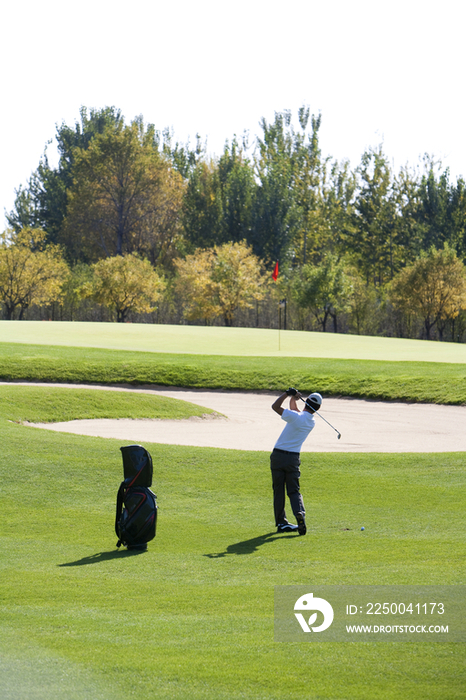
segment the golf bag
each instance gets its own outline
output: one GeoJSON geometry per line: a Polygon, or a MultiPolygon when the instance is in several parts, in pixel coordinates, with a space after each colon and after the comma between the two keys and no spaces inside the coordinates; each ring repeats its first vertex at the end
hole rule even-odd
{"type": "Polygon", "coordinates": [[[117,497],[115,527],[115,531],[118,538],[117,547],[124,545],[130,549],[135,548],[143,549],[149,541],[155,537],[156,531],[157,511],[156,496],[149,488],[152,484],[153,468],[151,455],[146,449],[139,445],[131,445],[120,448],[123,457],[124,479],[119,488],[117,497]]]}

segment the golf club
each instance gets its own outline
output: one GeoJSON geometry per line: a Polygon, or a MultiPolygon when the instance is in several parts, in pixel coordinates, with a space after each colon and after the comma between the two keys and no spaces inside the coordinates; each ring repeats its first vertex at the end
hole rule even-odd
{"type": "MultiPolygon", "coordinates": [[[[338,439],[341,439],[341,433],[328,421],[319,413],[317,411],[313,413],[315,414],[313,415],[317,415],[329,425],[337,434],[338,439]]],[[[297,394],[298,398],[302,400],[305,404],[306,400],[306,399],[303,398],[299,392],[297,394]]]]}

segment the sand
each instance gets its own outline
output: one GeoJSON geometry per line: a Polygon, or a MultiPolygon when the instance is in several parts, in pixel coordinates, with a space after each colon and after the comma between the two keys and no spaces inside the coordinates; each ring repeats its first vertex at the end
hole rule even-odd
{"type": "MultiPolygon", "coordinates": [[[[130,387],[86,386],[88,388],[153,393],[184,400],[212,409],[224,416],[172,420],[105,420],[81,420],[51,424],[29,424],[43,429],[108,438],[115,438],[124,443],[155,443],[226,448],[230,449],[270,451],[285,424],[270,408],[277,394],[221,391],[190,390],[149,386],[134,388],[130,387]]],[[[466,451],[466,407],[448,406],[331,398],[324,398],[321,414],[342,434],[338,440],[337,432],[317,417],[316,426],[304,444],[302,452],[441,452],[466,451]]]]}

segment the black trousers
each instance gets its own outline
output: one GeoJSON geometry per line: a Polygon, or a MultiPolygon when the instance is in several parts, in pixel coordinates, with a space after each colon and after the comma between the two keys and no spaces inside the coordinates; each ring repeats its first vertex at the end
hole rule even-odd
{"type": "Polygon", "coordinates": [[[300,491],[300,486],[299,481],[300,475],[300,457],[299,453],[284,452],[276,449],[274,449],[270,457],[273,491],[273,503],[276,526],[287,521],[285,510],[285,489],[290,502],[291,508],[295,517],[299,513],[305,514],[305,510],[303,500],[300,491]]]}

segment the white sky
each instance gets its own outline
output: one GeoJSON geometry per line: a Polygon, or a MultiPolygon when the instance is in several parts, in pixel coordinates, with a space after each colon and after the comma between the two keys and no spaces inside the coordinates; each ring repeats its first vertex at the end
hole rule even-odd
{"type": "MultiPolygon", "coordinates": [[[[220,155],[225,140],[248,129],[251,138],[258,133],[261,116],[272,122],[275,112],[291,108],[296,127],[298,106],[306,104],[314,114],[322,112],[321,143],[323,154],[357,165],[364,150],[383,141],[385,152],[396,169],[408,163],[414,167],[425,152],[440,158],[455,178],[466,173],[464,54],[465,3],[460,0],[384,0],[234,0],[92,0],[6,0],[0,8],[1,125],[0,217],[13,206],[15,188],[26,182],[38,164],[47,141],[54,138],[56,124],[78,121],[80,105],[98,108],[113,105],[120,108],[127,122],[139,114],[158,128],[173,127],[175,140],[194,143],[196,133],[207,139],[209,153],[220,155]]],[[[53,163],[55,149],[48,148],[53,163]]]]}

